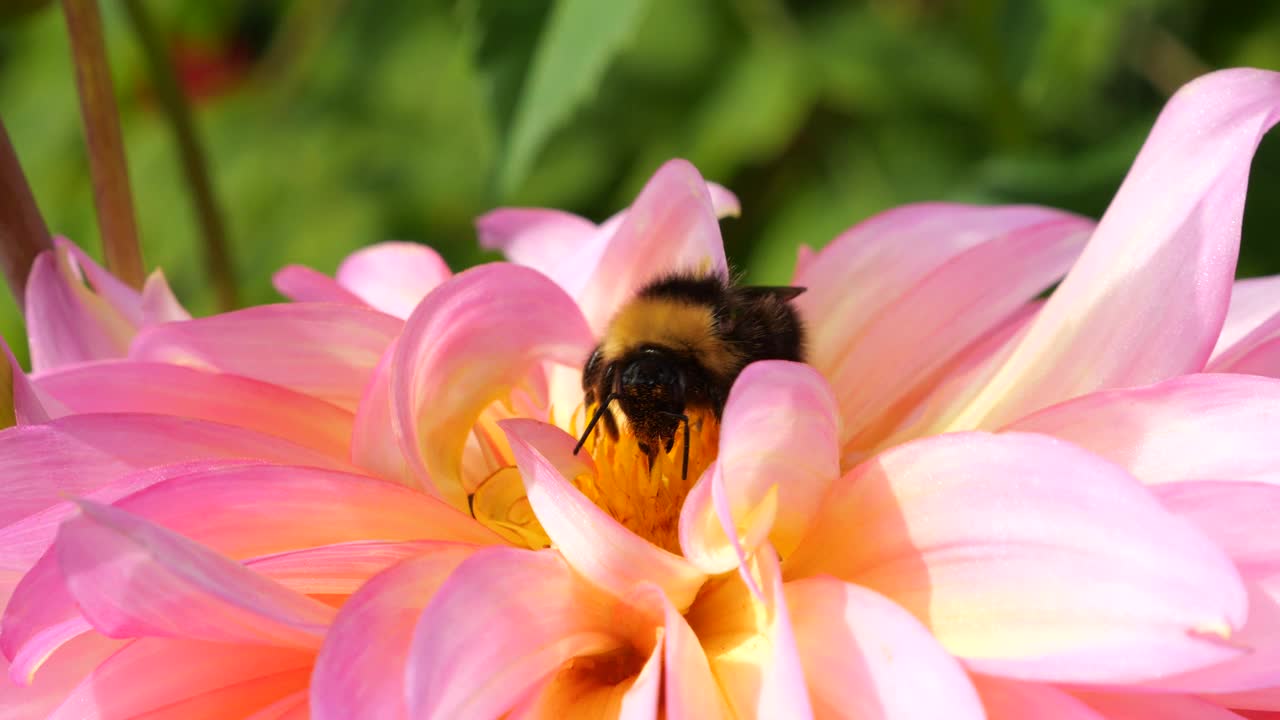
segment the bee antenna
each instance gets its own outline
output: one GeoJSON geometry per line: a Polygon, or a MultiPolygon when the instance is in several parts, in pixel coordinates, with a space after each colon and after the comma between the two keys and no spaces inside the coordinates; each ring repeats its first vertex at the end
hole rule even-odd
{"type": "Polygon", "coordinates": [[[574,449],[572,454],[577,455],[583,446],[609,405],[616,396],[616,393],[611,393],[600,403],[574,449]]]}

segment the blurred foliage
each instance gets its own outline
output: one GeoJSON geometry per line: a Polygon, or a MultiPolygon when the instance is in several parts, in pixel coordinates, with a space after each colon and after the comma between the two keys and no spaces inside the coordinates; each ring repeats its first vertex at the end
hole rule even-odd
{"type": "MultiPolygon", "coordinates": [[[[1212,68],[1240,65],[1280,68],[1280,3],[1213,4],[1205,0],[880,0],[853,3],[836,0],[477,0],[360,3],[329,0],[188,2],[144,0],[166,37],[212,162],[214,184],[229,227],[244,302],[276,300],[269,276],[284,263],[302,263],[329,272],[346,253],[375,240],[412,239],[437,247],[456,270],[486,258],[474,244],[473,217],[498,204],[553,205],[601,220],[625,204],[662,160],[681,155],[741,196],[745,215],[724,225],[731,259],[758,281],[784,281],[800,244],[820,246],[855,222],[889,206],[926,199],[1043,203],[1097,216],[1104,210],[1165,99],[1181,83],[1212,68]]],[[[0,109],[50,227],[97,252],[97,233],[66,32],[57,4],[22,1],[0,16],[0,109]]],[[[198,314],[214,309],[195,216],[137,39],[116,4],[102,3],[147,262],[164,268],[180,297],[198,314]]],[[[1269,138],[1254,165],[1240,270],[1246,275],[1280,271],[1280,205],[1262,200],[1280,194],[1280,140],[1269,138]]],[[[23,351],[16,311],[7,296],[0,303],[0,328],[16,350],[23,351]]]]}

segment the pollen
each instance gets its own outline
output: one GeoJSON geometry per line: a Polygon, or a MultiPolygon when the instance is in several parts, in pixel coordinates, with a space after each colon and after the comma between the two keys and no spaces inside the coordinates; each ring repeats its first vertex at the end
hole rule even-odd
{"type": "MultiPolygon", "coordinates": [[[[691,409],[688,413],[690,425],[689,467],[687,477],[682,477],[684,434],[678,431],[670,451],[658,453],[652,463],[639,446],[634,434],[628,431],[624,417],[619,415],[619,438],[615,440],[601,428],[596,430],[582,448],[592,456],[597,468],[596,476],[581,474],[573,481],[586,496],[630,530],[673,553],[680,554],[678,531],[680,510],[689,491],[716,457],[719,437],[719,425],[713,413],[691,409]]],[[[570,433],[579,434],[584,420],[596,408],[590,407],[584,412],[575,413],[570,433]]]]}

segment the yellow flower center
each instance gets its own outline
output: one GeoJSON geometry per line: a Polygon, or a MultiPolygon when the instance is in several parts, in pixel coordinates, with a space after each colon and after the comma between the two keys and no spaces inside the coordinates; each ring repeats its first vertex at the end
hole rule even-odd
{"type": "MultiPolygon", "coordinates": [[[[719,426],[713,412],[690,410],[689,415],[690,444],[687,476],[682,476],[684,449],[683,427],[678,431],[670,450],[658,453],[652,463],[639,446],[634,434],[627,429],[624,415],[615,413],[620,425],[619,437],[616,441],[599,425],[582,448],[595,460],[597,475],[582,474],[572,479],[576,486],[598,506],[635,533],[674,553],[679,553],[678,523],[681,507],[689,491],[716,456],[719,437],[719,426]]],[[[590,406],[585,412],[575,412],[570,425],[570,433],[579,436],[585,420],[595,408],[590,406]]]]}
{"type": "MultiPolygon", "coordinates": [[[[687,475],[682,474],[684,455],[684,431],[680,427],[670,449],[657,454],[652,462],[640,448],[635,436],[627,429],[625,416],[615,413],[621,427],[617,441],[600,425],[588,439],[580,451],[592,456],[597,474],[584,473],[569,479],[595,504],[636,534],[673,553],[680,554],[678,530],[680,512],[687,494],[716,456],[719,442],[719,425],[713,413],[706,411],[689,411],[690,446],[687,475]]],[[[551,542],[539,523],[527,498],[519,471],[511,462],[509,450],[494,447],[488,464],[494,468],[469,497],[471,515],[510,542],[535,549],[549,547],[551,542]]],[[[569,420],[569,433],[578,438],[591,408],[578,407],[569,420]]]]}

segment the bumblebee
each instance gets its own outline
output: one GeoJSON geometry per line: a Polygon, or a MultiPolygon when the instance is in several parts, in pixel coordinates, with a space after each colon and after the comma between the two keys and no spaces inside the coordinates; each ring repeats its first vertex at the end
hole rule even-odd
{"type": "Polygon", "coordinates": [[[615,441],[619,433],[618,421],[608,407],[616,400],[639,447],[652,464],[659,451],[670,452],[677,432],[683,425],[684,453],[681,476],[687,479],[690,444],[689,410],[709,410],[719,422],[731,385],[748,363],[769,359],[804,361],[804,328],[790,301],[802,293],[805,288],[736,286],[717,275],[678,273],[659,278],[643,287],[612,319],[601,342],[588,359],[582,377],[586,408],[596,407],[573,453],[577,454],[599,422],[615,441]]]}

